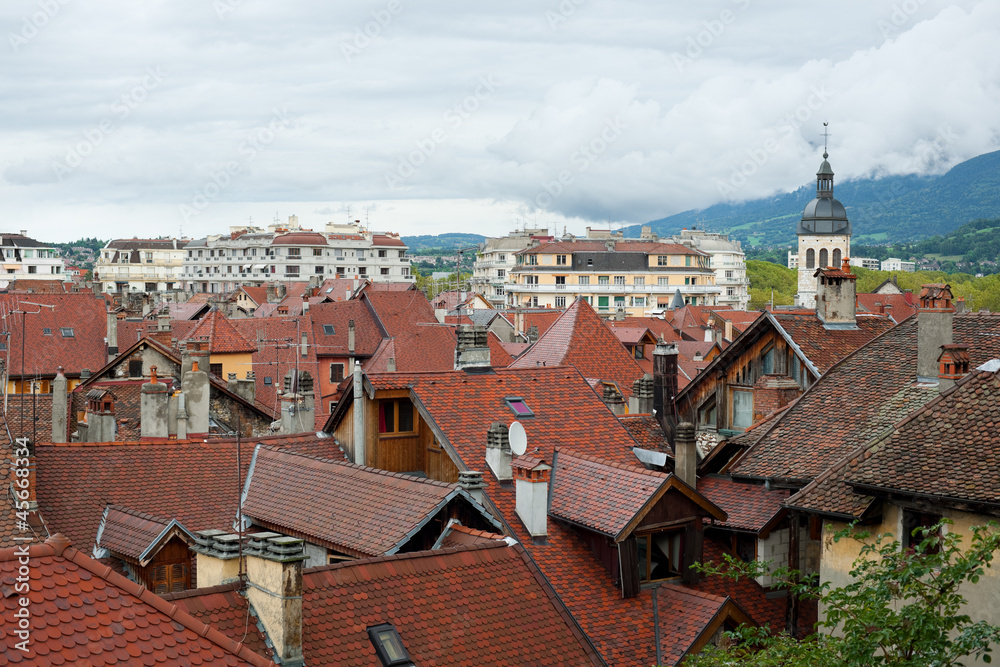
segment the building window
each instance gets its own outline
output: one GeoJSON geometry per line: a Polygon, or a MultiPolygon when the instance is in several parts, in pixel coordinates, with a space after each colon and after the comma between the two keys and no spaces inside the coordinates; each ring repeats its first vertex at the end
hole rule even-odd
{"type": "Polygon", "coordinates": [[[609,276],[598,276],[598,285],[609,285],[609,280],[610,282],[609,276]]]}
{"type": "Polygon", "coordinates": [[[497,277],[500,278],[505,278],[506,274],[505,270],[503,269],[498,269],[497,272],[497,277]]]}
{"type": "Polygon", "coordinates": [[[413,406],[408,398],[390,400],[382,400],[379,404],[379,434],[402,434],[414,432],[413,406]]]}
{"type": "Polygon", "coordinates": [[[358,274],[362,276],[366,275],[367,271],[366,267],[363,266],[358,268],[358,274]]]}
{"type": "Polygon", "coordinates": [[[614,296],[614,304],[615,308],[623,310],[625,308],[626,300],[625,296],[614,296]]]}
{"type": "Polygon", "coordinates": [[[826,268],[829,266],[828,259],[828,252],[825,248],[820,250],[820,268],[826,268]]]}
{"type": "Polygon", "coordinates": [[[716,402],[713,397],[698,409],[698,425],[705,425],[716,426],[716,402]]]}
{"type": "Polygon", "coordinates": [[[528,417],[534,415],[533,411],[527,405],[525,401],[522,397],[517,396],[513,397],[506,397],[505,400],[506,404],[514,413],[518,417],[528,417]]]}
{"type": "Polygon", "coordinates": [[[665,277],[659,277],[657,283],[658,287],[668,287],[669,285],[669,278],[665,277]]]}
{"type": "Polygon", "coordinates": [[[378,250],[378,257],[381,258],[386,258],[387,256],[387,251],[382,249],[378,250]]]}
{"type": "Polygon", "coordinates": [[[331,324],[323,324],[323,331],[325,335],[335,335],[335,326],[331,324]]]}
{"type": "Polygon", "coordinates": [[[685,258],[685,266],[689,267],[692,265],[691,256],[692,255],[686,255],[685,258]]]}
{"type": "Polygon", "coordinates": [[[683,530],[670,531],[637,536],[639,572],[640,580],[646,582],[667,579],[681,576],[683,572],[683,530]]]}
{"type": "MultiPolygon", "coordinates": [[[[914,552],[917,546],[929,538],[940,538],[940,532],[933,533],[928,530],[938,524],[942,520],[942,515],[921,512],[904,508],[902,512],[902,534],[900,542],[903,550],[914,552]]],[[[927,545],[930,547],[923,553],[933,554],[940,552],[940,543],[927,545]]]]}
{"type": "Polygon", "coordinates": [[[287,256],[291,258],[299,258],[301,255],[299,248],[287,248],[287,256]]]}
{"type": "Polygon", "coordinates": [[[590,283],[590,277],[588,276],[579,276],[578,279],[578,284],[581,285],[589,285],[590,283]]]}
{"type": "Polygon", "coordinates": [[[330,363],[330,382],[338,383],[342,381],[344,377],[344,363],[330,363]]]}
{"type": "Polygon", "coordinates": [[[657,266],[668,266],[669,262],[669,256],[663,255],[657,255],[657,266]]]}
{"type": "Polygon", "coordinates": [[[840,249],[834,249],[832,256],[832,261],[831,266],[834,268],[840,268],[842,262],[841,257],[842,257],[840,249]]]}
{"type": "Polygon", "coordinates": [[[646,296],[633,296],[631,300],[631,305],[634,307],[644,307],[647,305],[646,296]]]}
{"type": "Polygon", "coordinates": [[[389,268],[380,268],[380,275],[389,275],[389,268]]]}
{"type": "Polygon", "coordinates": [[[534,295],[531,299],[530,303],[531,307],[538,307],[538,297],[534,295]]]}
{"type": "Polygon", "coordinates": [[[643,277],[634,277],[633,281],[633,285],[636,286],[644,286],[645,284],[645,278],[643,277]]]}
{"type": "Polygon", "coordinates": [[[592,267],[593,265],[593,259],[591,258],[587,258],[586,263],[588,267],[592,267]]]}
{"type": "Polygon", "coordinates": [[[128,362],[128,376],[131,378],[141,378],[143,375],[143,363],[142,359],[130,359],[128,362]]]}
{"type": "Polygon", "coordinates": [[[727,287],[726,290],[727,296],[735,296],[736,292],[736,288],[732,287],[727,287]]]}
{"type": "Polygon", "coordinates": [[[498,261],[505,262],[506,262],[506,255],[504,254],[499,254],[497,257],[498,261]]]}
{"type": "Polygon", "coordinates": [[[272,378],[269,376],[265,376],[264,379],[264,385],[269,386],[271,386],[273,382],[272,383],[272,378]]]}
{"type": "Polygon", "coordinates": [[[556,264],[559,265],[566,265],[567,263],[567,255],[556,255],[556,264]]]}
{"type": "Polygon", "coordinates": [[[644,345],[635,345],[628,347],[634,359],[644,359],[644,345]]]}
{"type": "Polygon", "coordinates": [[[528,285],[538,285],[538,276],[526,276],[525,279],[525,284],[528,285]]]}
{"type": "Polygon", "coordinates": [[[356,250],[356,257],[359,259],[364,259],[365,257],[365,252],[363,249],[360,249],[356,250]]]}
{"type": "Polygon", "coordinates": [[[732,425],[733,429],[745,430],[752,425],[753,415],[753,396],[752,391],[746,390],[733,390],[733,409],[732,425]]]}
{"type": "Polygon", "coordinates": [[[734,276],[734,272],[731,270],[726,270],[725,273],[725,278],[728,279],[732,279],[734,276]]]}
{"type": "Polygon", "coordinates": [[[28,272],[29,274],[33,274],[37,273],[37,268],[38,267],[29,265],[28,268],[28,272]]]}
{"type": "Polygon", "coordinates": [[[555,308],[566,308],[566,296],[556,296],[555,299],[555,308]]]}
{"type": "Polygon", "coordinates": [[[220,363],[210,363],[210,373],[221,379],[223,376],[223,365],[220,363]]]}
{"type": "Polygon", "coordinates": [[[285,268],[285,276],[299,276],[299,266],[295,265],[287,265],[285,268]]]}
{"type": "Polygon", "coordinates": [[[373,646],[383,667],[401,667],[412,665],[412,660],[403,644],[400,636],[394,626],[389,623],[368,628],[368,633],[373,646]]]}
{"type": "Polygon", "coordinates": [[[314,274],[323,274],[324,272],[324,266],[320,265],[318,265],[314,267],[314,274]]]}
{"type": "Polygon", "coordinates": [[[773,345],[762,355],[762,373],[766,375],[774,373],[774,357],[775,353],[773,345]]]}
{"type": "Polygon", "coordinates": [[[617,286],[624,286],[625,284],[625,276],[615,276],[614,279],[614,284],[617,286]]]}
{"type": "Polygon", "coordinates": [[[495,296],[504,296],[505,294],[505,290],[503,286],[495,286],[494,289],[495,296]]]}
{"type": "Polygon", "coordinates": [[[806,268],[811,269],[815,268],[815,250],[811,248],[807,250],[806,257],[806,268]]]}
{"type": "Polygon", "coordinates": [[[323,252],[322,249],[318,248],[314,248],[313,250],[312,248],[312,255],[315,256],[322,256],[323,252]]]}
{"type": "Polygon", "coordinates": [[[555,279],[555,284],[558,286],[565,286],[566,284],[566,277],[564,276],[556,276],[555,279]]]}
{"type": "Polygon", "coordinates": [[[43,335],[52,335],[52,329],[47,327],[42,330],[43,335]]]}

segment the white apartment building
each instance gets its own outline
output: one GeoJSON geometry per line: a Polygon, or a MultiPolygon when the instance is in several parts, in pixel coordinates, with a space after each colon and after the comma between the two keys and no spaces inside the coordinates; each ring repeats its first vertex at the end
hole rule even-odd
{"type": "Polygon", "coordinates": [[[0,279],[0,288],[6,288],[12,280],[63,280],[63,261],[58,249],[27,237],[27,230],[21,230],[19,234],[0,233],[0,245],[3,255],[3,273],[0,279]]]}
{"type": "Polygon", "coordinates": [[[915,272],[915,262],[909,261],[904,261],[899,258],[888,258],[881,262],[881,271],[890,271],[915,272]]]}
{"type": "Polygon", "coordinates": [[[879,270],[880,266],[879,260],[875,258],[857,257],[849,258],[849,264],[851,265],[873,270],[879,270]]]}
{"type": "MultiPolygon", "coordinates": [[[[710,266],[716,273],[715,284],[721,289],[716,303],[721,306],[728,306],[736,310],[746,310],[749,303],[749,280],[747,275],[745,254],[739,241],[730,241],[729,235],[692,229],[682,231],[680,236],[662,241],[680,243],[709,254],[711,257],[710,266]]],[[[648,233],[649,227],[643,227],[644,236],[648,233]]]]}
{"type": "Polygon", "coordinates": [[[487,239],[478,250],[471,280],[471,289],[485,297],[497,309],[503,308],[506,303],[506,285],[511,282],[510,273],[517,265],[516,253],[529,247],[534,239],[548,239],[548,229],[527,229],[512,232],[506,237],[487,239]]]}
{"type": "Polygon", "coordinates": [[[94,268],[94,281],[100,283],[102,291],[110,293],[127,291],[151,293],[182,288],[185,247],[189,241],[165,238],[153,239],[133,239],[112,239],[101,249],[94,268]]]}
{"type": "Polygon", "coordinates": [[[183,278],[186,288],[197,292],[222,293],[233,291],[241,285],[256,285],[277,281],[287,282],[308,281],[314,277],[320,281],[330,278],[366,278],[378,282],[414,282],[406,247],[397,234],[373,233],[362,228],[360,224],[348,225],[327,224],[323,233],[300,229],[296,216],[290,216],[288,227],[270,226],[267,231],[251,227],[233,227],[228,235],[213,235],[190,242],[186,247],[183,278]]]}

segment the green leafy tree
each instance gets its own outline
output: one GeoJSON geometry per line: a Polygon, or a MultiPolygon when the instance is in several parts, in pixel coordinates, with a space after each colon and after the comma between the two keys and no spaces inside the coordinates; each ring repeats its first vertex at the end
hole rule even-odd
{"type": "MultiPolygon", "coordinates": [[[[735,665],[750,667],[932,667],[950,667],[964,664],[962,660],[971,656],[991,662],[991,646],[1000,642],[1000,627],[985,621],[973,621],[963,610],[962,584],[976,584],[1000,547],[1000,535],[994,522],[987,527],[974,527],[968,545],[963,549],[958,535],[943,530],[950,521],[944,520],[936,526],[914,530],[914,548],[904,550],[890,533],[875,536],[849,528],[838,533],[834,539],[857,539],[862,546],[850,573],[853,582],[838,588],[818,585],[790,569],[780,569],[774,574],[791,595],[821,601],[826,611],[815,632],[799,642],[785,633],[772,633],[769,628],[742,627],[726,635],[723,642],[685,660],[684,667],[716,667],[735,665]]],[[[758,562],[746,563],[727,555],[725,562],[696,566],[701,572],[737,578],[754,577],[766,571],[766,564],[758,562]]]]}

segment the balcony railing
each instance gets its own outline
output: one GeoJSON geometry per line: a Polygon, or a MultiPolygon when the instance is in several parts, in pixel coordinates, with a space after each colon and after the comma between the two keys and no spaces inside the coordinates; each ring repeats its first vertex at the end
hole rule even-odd
{"type": "Polygon", "coordinates": [[[567,292],[576,294],[583,293],[652,294],[673,294],[676,290],[680,290],[682,294],[716,294],[721,292],[721,287],[717,285],[670,285],[666,286],[652,285],[573,285],[556,285],[548,284],[538,285],[506,284],[506,292],[532,292],[536,293],[547,292],[567,292]]]}

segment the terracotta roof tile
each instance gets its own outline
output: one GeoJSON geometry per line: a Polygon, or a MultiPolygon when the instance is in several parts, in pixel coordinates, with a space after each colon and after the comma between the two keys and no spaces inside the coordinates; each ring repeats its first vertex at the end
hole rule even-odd
{"type": "Polygon", "coordinates": [[[462,494],[456,485],[374,469],[339,461],[332,461],[260,447],[256,453],[243,508],[244,514],[267,528],[309,538],[353,556],[375,556],[394,553],[409,539],[413,531],[427,522],[450,500],[462,494]]]}
{"type": "Polygon", "coordinates": [[[739,530],[747,530],[759,533],[786,513],[781,503],[789,496],[789,490],[766,490],[763,485],[737,482],[728,477],[710,475],[698,478],[698,491],[728,514],[728,519],[724,522],[715,522],[718,525],[739,530]]]}
{"type": "MultiPolygon", "coordinates": [[[[261,667],[274,664],[142,587],[74,548],[60,535],[42,544],[33,545],[29,548],[31,632],[27,654],[15,647],[20,640],[9,625],[0,642],[0,658],[4,663],[42,665],[81,664],[155,664],[172,659],[176,662],[230,666],[251,665],[261,667]]],[[[19,558],[16,548],[0,549],[0,582],[13,584],[18,574],[19,558]]],[[[18,595],[0,596],[0,604],[5,618],[12,618],[19,603],[18,595]]]]}
{"type": "MultiPolygon", "coordinates": [[[[116,555],[120,554],[138,560],[168,530],[172,520],[160,518],[122,506],[113,505],[106,508],[102,519],[96,546],[106,549],[116,555]]],[[[186,531],[182,525],[180,529],[186,531]]]]}
{"type": "Polygon", "coordinates": [[[441,548],[447,548],[463,546],[483,546],[498,542],[503,542],[507,539],[504,535],[473,529],[456,522],[449,522],[439,541],[437,546],[441,548]]]}
{"type": "Polygon", "coordinates": [[[256,654],[266,659],[271,659],[274,653],[267,645],[267,639],[258,626],[258,617],[250,606],[246,596],[239,591],[240,581],[217,586],[166,594],[162,597],[235,642],[241,643],[256,654]]]}
{"type": "Polygon", "coordinates": [[[394,339],[396,354],[395,359],[397,371],[402,372],[445,370],[453,368],[456,341],[454,332],[437,321],[430,304],[422,292],[410,290],[401,292],[377,291],[366,291],[362,297],[370,306],[376,318],[388,336],[394,339]]]}
{"type": "Polygon", "coordinates": [[[203,318],[193,330],[189,332],[185,340],[190,341],[206,340],[208,344],[207,350],[211,353],[238,353],[255,352],[258,348],[238,332],[221,311],[214,309],[203,318]]]}
{"type": "Polygon", "coordinates": [[[586,377],[616,383],[627,400],[631,396],[632,382],[644,375],[643,371],[589,304],[582,299],[577,299],[527,352],[512,363],[511,368],[529,368],[541,365],[573,365],[586,377]]]}
{"type": "Polygon", "coordinates": [[[667,453],[669,459],[673,460],[673,451],[658,420],[652,414],[632,414],[619,416],[619,420],[629,432],[640,448],[667,453]]]}

